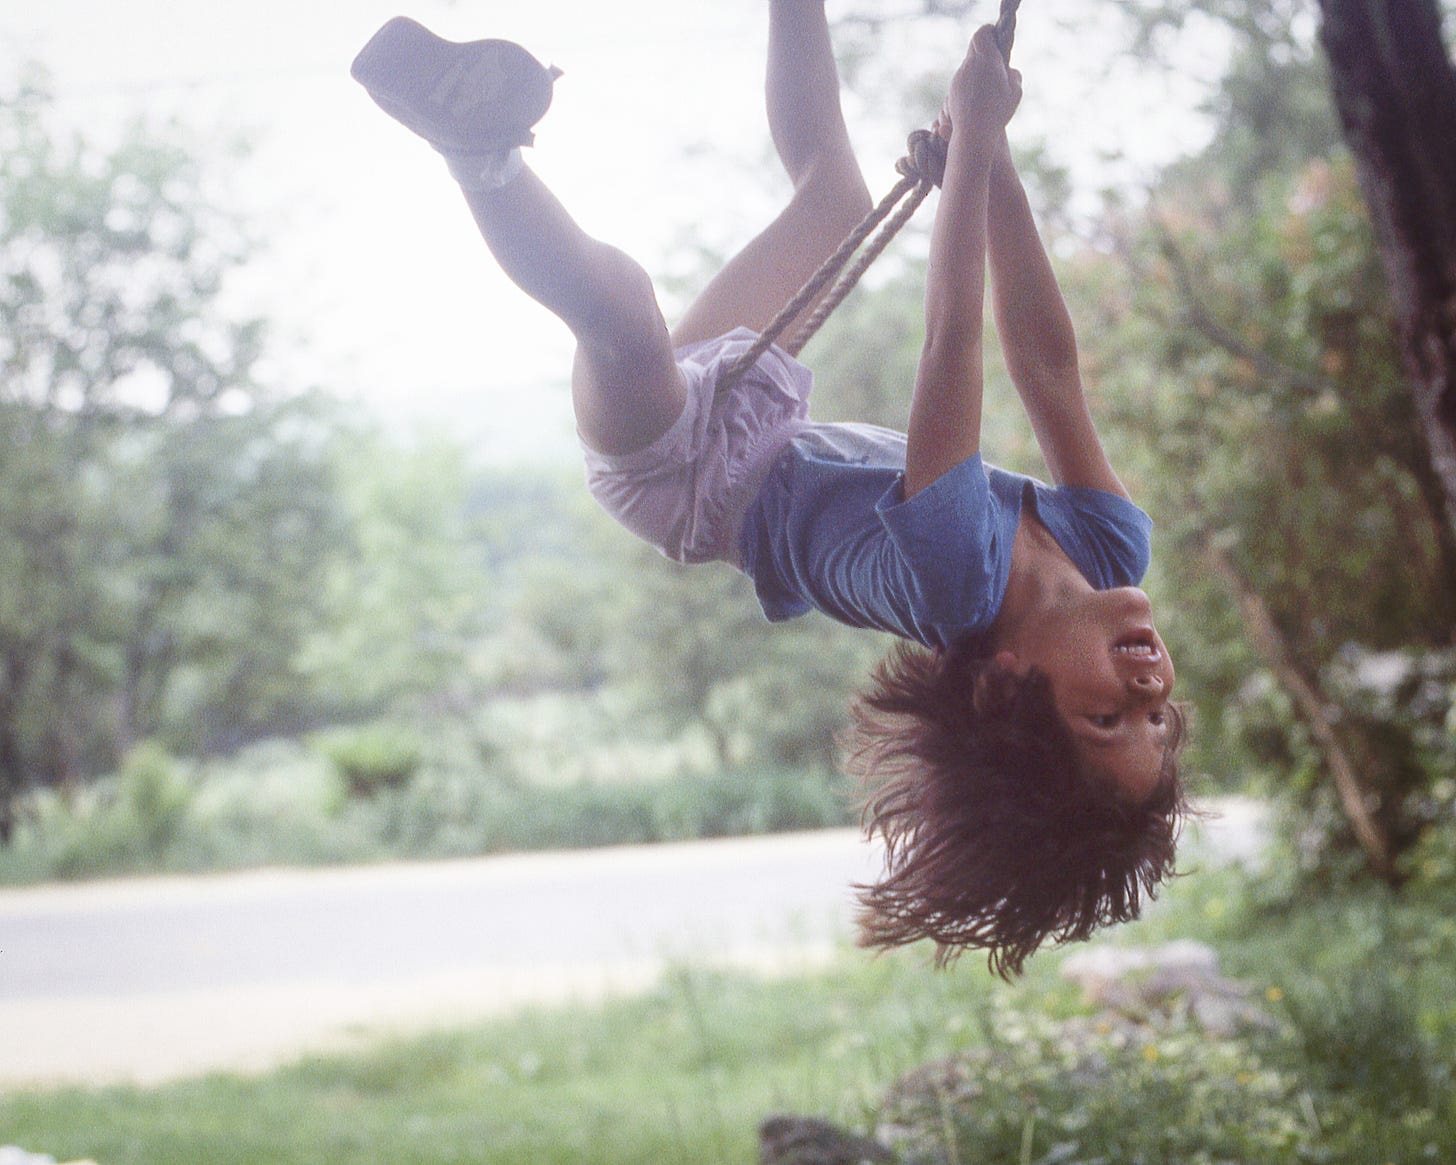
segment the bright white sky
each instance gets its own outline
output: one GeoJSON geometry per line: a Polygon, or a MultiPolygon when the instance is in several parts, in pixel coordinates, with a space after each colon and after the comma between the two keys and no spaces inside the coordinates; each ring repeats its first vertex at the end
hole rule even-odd
{"type": "MultiPolygon", "coordinates": [[[[545,0],[513,4],[432,0],[0,0],[0,68],[30,57],[51,69],[64,120],[99,134],[134,114],[174,115],[211,135],[246,129],[257,147],[237,176],[239,200],[266,230],[269,251],[242,289],[250,307],[274,322],[280,358],[274,371],[288,384],[320,384],[394,421],[424,418],[470,436],[489,459],[552,456],[574,449],[565,382],[572,347],[563,327],[505,283],[477,238],[462,201],[432,151],[378,111],[347,74],[352,56],[384,19],[403,11],[451,39],[511,38],[566,70],[531,161],[588,229],[634,253],[650,270],[693,236],[721,249],[743,239],[773,207],[769,180],[745,184],[744,175],[767,158],[760,94],[766,6],[761,0],[545,0]]],[[[1023,10],[1015,61],[1027,76],[1027,100],[1018,120],[1074,163],[1090,164],[1119,148],[1145,159],[1165,158],[1201,131],[1187,118],[1193,90],[1137,85],[1097,47],[1097,0],[1037,0],[1023,10]]],[[[892,137],[852,103],[848,112],[873,189],[887,188],[906,124],[892,137]]],[[[947,43],[943,62],[948,76],[962,47],[947,43]]]]}

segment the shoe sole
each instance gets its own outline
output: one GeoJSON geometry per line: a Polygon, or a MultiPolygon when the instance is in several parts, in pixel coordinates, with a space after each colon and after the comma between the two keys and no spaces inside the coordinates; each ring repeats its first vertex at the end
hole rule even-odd
{"type": "Polygon", "coordinates": [[[549,109],[557,70],[546,68],[522,47],[505,40],[447,41],[406,17],[396,17],[381,27],[354,59],[350,73],[386,113],[445,153],[484,153],[533,143],[531,128],[549,109]]]}

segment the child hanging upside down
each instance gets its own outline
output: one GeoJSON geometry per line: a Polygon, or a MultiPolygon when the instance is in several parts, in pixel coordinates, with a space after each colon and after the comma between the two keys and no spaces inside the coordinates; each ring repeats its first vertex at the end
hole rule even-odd
{"type": "Polygon", "coordinates": [[[1044,940],[1085,939],[1096,926],[1137,917],[1143,896],[1170,874],[1184,802],[1175,762],[1183,720],[1170,698],[1175,672],[1138,582],[1148,566],[1151,520],[1133,504],[1103,452],[1080,383],[1075,335],[1009,152],[1005,129],[1021,98],[1020,74],[1008,69],[989,27],[979,30],[951,80],[935,131],[948,142],[944,179],[932,233],[925,302],[925,336],[907,432],[809,420],[810,371],[774,346],[735,385],[718,392],[719,377],[867,213],[871,198],[846,134],[823,0],[769,0],[767,99],[770,133],[794,190],[783,212],[712,278],[673,330],[663,321],[648,274],[624,253],[585,234],[520,156],[549,105],[556,73],[507,41],[445,42],[405,18],[388,22],[359,54],[352,71],[381,107],[443,154],[495,259],[521,289],[555,313],[577,338],[572,396],[592,494],[626,528],[680,562],[726,561],[750,577],[767,618],[781,621],[815,609],[850,625],[890,632],[903,641],[876,670],[854,708],[848,767],[869,784],[865,822],[888,846],[884,877],[863,891],[862,941],[884,948],[930,937],[944,960],[968,945],[986,950],[994,970],[1010,976],[1044,940]],[[980,456],[983,306],[988,264],[995,317],[1010,371],[1055,486],[988,467],[980,456]]]}

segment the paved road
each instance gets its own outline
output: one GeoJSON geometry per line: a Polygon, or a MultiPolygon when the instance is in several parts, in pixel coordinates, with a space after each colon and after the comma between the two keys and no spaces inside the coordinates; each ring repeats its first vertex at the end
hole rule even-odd
{"type": "MultiPolygon", "coordinates": [[[[873,879],[878,858],[853,830],[754,839],[321,871],[271,871],[200,878],[156,879],[0,891],[0,1087],[39,1082],[131,1080],[146,1083],[218,1069],[259,1069],[311,1049],[327,1049],[388,1032],[481,1017],[527,1003],[587,998],[646,987],[674,960],[739,965],[793,973],[825,962],[851,928],[853,883],[873,879]]],[[[1257,852],[1258,808],[1226,802],[1209,833],[1218,853],[1235,856],[1257,852]]]]}
{"type": "Polygon", "coordinates": [[[0,892],[0,1086],[39,1081],[131,1079],[146,1082],[222,1067],[262,1067],[296,1051],[425,1023],[481,1016],[526,1002],[588,997],[648,985],[673,959],[796,970],[826,959],[850,925],[853,883],[874,877],[874,855],[852,830],[770,838],[320,871],[273,871],[191,879],[156,879],[0,892]]]}

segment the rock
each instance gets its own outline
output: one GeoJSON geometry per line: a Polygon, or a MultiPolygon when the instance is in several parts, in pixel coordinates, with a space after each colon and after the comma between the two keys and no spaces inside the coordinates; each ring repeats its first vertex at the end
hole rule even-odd
{"type": "MultiPolygon", "coordinates": [[[[56,1159],[52,1155],[32,1153],[16,1146],[0,1146],[0,1165],[57,1165],[56,1159]]],[[[68,1165],[94,1165],[96,1163],[88,1160],[68,1163],[68,1165]]]]}
{"type": "Polygon", "coordinates": [[[896,1162],[896,1157],[879,1142],[848,1132],[817,1118],[785,1115],[767,1118],[759,1127],[759,1165],[863,1165],[867,1162],[877,1165],[896,1162]]]}
{"type": "Polygon", "coordinates": [[[1063,977],[1079,986],[1088,1002],[1139,1022],[1169,1016],[1180,1008],[1207,1034],[1226,1038],[1246,1029],[1273,1027],[1273,1020],[1251,1001],[1251,989],[1220,974],[1217,952],[1204,944],[1184,940],[1153,948],[1093,947],[1067,957],[1060,968],[1063,977]]]}
{"type": "Polygon", "coordinates": [[[1138,977],[1170,976],[1191,980],[1201,977],[1216,977],[1218,973],[1218,956],[1212,948],[1198,942],[1182,940],[1156,948],[1125,948],[1109,946],[1088,947],[1066,957],[1061,966],[1062,977],[1080,986],[1089,1003],[1108,1006],[1128,988],[1129,983],[1138,977]]]}

